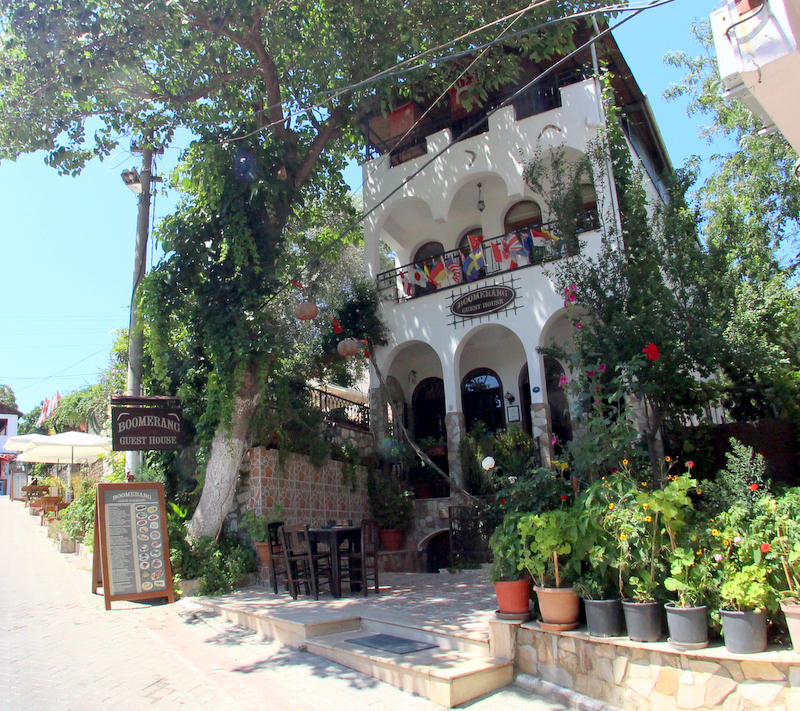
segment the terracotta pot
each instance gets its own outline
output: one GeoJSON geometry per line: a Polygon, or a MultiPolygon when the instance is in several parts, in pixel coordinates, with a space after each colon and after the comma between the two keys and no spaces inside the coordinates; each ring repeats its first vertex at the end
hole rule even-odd
{"type": "Polygon", "coordinates": [[[521,579],[523,580],[503,581],[498,581],[494,583],[494,587],[497,599],[498,608],[498,612],[504,615],[524,615],[529,617],[530,613],[530,593],[531,583],[530,579],[521,579]]]}
{"type": "Polygon", "coordinates": [[[395,529],[380,529],[379,533],[380,535],[381,549],[385,551],[398,551],[403,549],[403,535],[402,531],[395,529]]]}
{"type": "Polygon", "coordinates": [[[256,548],[257,554],[260,563],[264,568],[270,565],[271,554],[270,553],[270,544],[267,542],[253,542],[256,548]]]}
{"type": "Polygon", "coordinates": [[[780,604],[785,616],[793,647],[796,652],[800,652],[800,604],[797,600],[793,599],[782,600],[780,604]]]}
{"type": "Polygon", "coordinates": [[[546,588],[537,586],[533,588],[536,592],[541,618],[541,623],[545,628],[549,625],[562,629],[577,629],[580,606],[580,599],[573,588],[546,588]]]}

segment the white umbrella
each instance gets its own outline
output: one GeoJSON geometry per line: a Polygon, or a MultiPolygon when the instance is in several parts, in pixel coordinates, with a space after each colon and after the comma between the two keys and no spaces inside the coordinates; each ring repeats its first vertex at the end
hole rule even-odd
{"type": "Polygon", "coordinates": [[[24,452],[35,442],[45,442],[50,439],[47,435],[35,434],[30,434],[26,435],[16,435],[8,438],[3,446],[4,450],[9,451],[24,452]]]}
{"type": "Polygon", "coordinates": [[[23,452],[16,460],[24,462],[63,463],[92,463],[101,455],[111,451],[111,438],[79,432],[67,432],[51,436],[37,436],[36,440],[31,440],[23,452]]]}

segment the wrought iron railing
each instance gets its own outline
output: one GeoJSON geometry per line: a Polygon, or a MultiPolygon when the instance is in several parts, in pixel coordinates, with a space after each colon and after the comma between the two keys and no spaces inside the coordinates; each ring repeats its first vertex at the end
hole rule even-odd
{"type": "MultiPolygon", "coordinates": [[[[367,159],[373,159],[385,154],[390,154],[390,166],[393,167],[428,153],[426,137],[445,129],[450,129],[453,141],[459,140],[467,129],[473,128],[462,140],[488,131],[488,121],[483,119],[512,94],[506,93],[491,99],[469,115],[455,118],[449,114],[433,118],[424,118],[410,131],[386,138],[381,138],[365,124],[366,147],[367,159]]],[[[528,117],[562,107],[560,88],[585,80],[590,75],[587,67],[575,67],[547,77],[543,81],[514,99],[515,120],[521,120],[528,117]]]]}
{"type": "Polygon", "coordinates": [[[492,561],[492,555],[489,540],[496,527],[502,522],[502,515],[488,513],[483,507],[469,506],[454,506],[449,508],[449,522],[451,565],[459,567],[471,567],[492,561]]]}
{"type": "Polygon", "coordinates": [[[322,411],[329,422],[337,424],[344,424],[364,430],[369,432],[370,424],[370,411],[368,406],[316,388],[308,388],[311,398],[312,405],[322,411]]]}
{"type": "MultiPolygon", "coordinates": [[[[482,240],[482,253],[485,266],[467,275],[463,260],[469,255],[468,250],[456,249],[380,273],[377,277],[377,289],[384,299],[401,301],[422,296],[450,287],[521,268],[552,262],[575,254],[577,246],[565,244],[558,236],[553,223],[544,223],[535,232],[553,234],[554,239],[539,237],[526,237],[527,230],[519,230],[515,233],[519,242],[525,245],[523,252],[501,253],[511,234],[482,240]],[[422,275],[418,270],[431,273],[440,263],[444,265],[446,275],[439,281],[422,275]],[[495,254],[499,252],[501,258],[499,262],[495,254]],[[415,274],[420,281],[414,281],[415,274]]],[[[596,210],[588,210],[581,217],[577,225],[579,233],[599,229],[599,218],[596,210]]]]}

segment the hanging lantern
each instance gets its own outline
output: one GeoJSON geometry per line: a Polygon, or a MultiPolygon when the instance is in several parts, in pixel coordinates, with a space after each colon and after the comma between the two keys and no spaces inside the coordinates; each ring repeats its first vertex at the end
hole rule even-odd
{"type": "Polygon", "coordinates": [[[319,313],[319,309],[316,304],[312,302],[305,301],[298,304],[293,310],[294,316],[300,320],[311,320],[317,317],[319,313]]]}
{"type": "Polygon", "coordinates": [[[356,355],[359,351],[360,347],[359,341],[353,338],[344,338],[338,345],[337,350],[340,355],[347,357],[356,355]]]}

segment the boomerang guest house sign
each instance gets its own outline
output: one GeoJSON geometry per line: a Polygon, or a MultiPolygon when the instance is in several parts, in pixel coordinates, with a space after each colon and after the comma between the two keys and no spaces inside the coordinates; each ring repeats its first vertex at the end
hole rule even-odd
{"type": "Polygon", "coordinates": [[[152,404],[160,405],[168,398],[152,398],[155,402],[146,406],[138,406],[151,398],[112,398],[113,404],[126,399],[126,406],[112,406],[112,441],[114,451],[177,450],[183,445],[183,434],[182,413],[180,407],[170,407],[152,406],[152,404]]]}
{"type": "Polygon", "coordinates": [[[507,307],[514,302],[516,294],[514,289],[504,285],[495,285],[478,288],[455,299],[450,306],[451,311],[454,315],[464,318],[477,317],[499,311],[507,307]]]}

